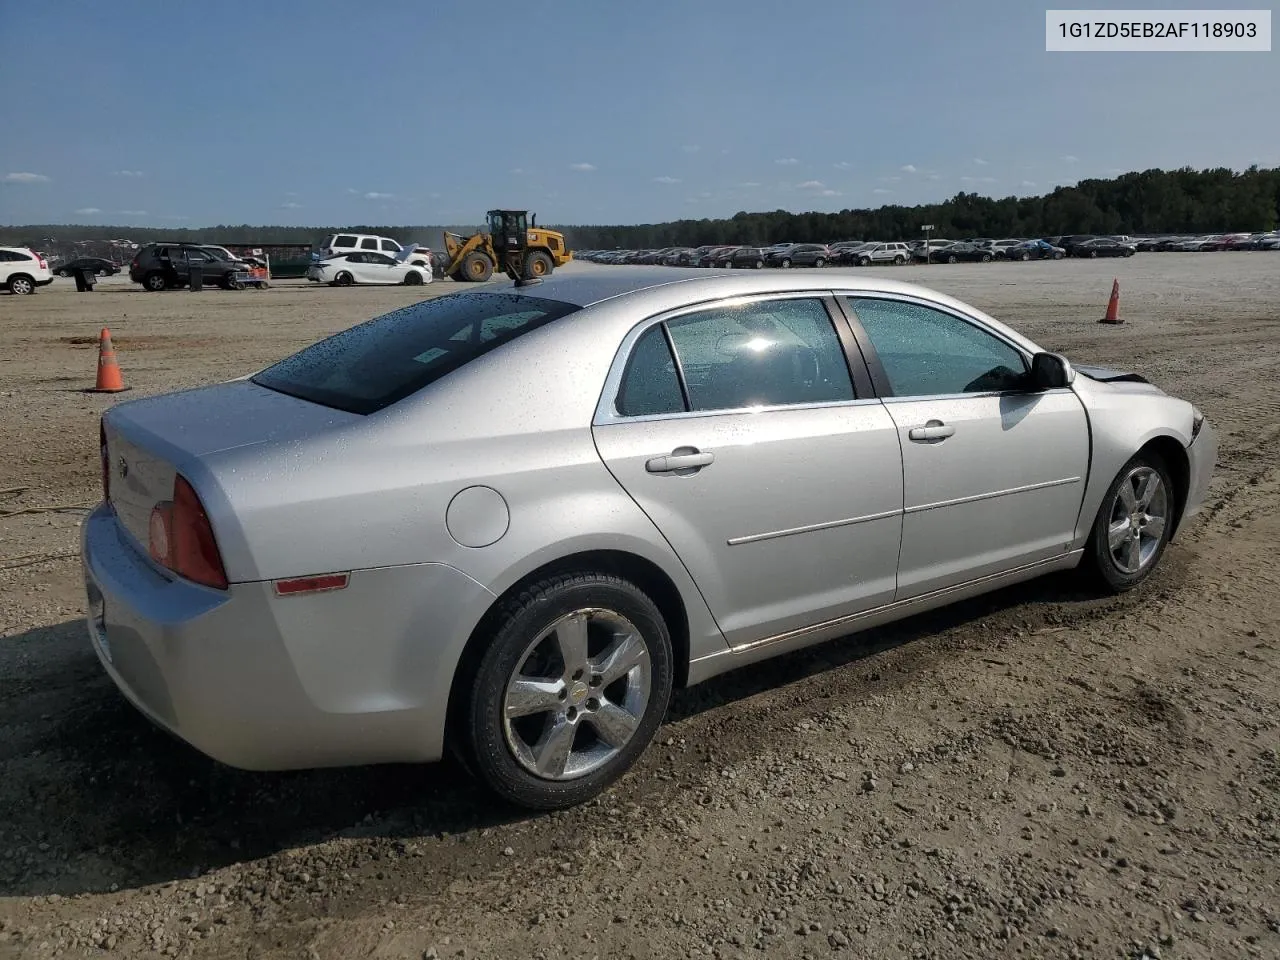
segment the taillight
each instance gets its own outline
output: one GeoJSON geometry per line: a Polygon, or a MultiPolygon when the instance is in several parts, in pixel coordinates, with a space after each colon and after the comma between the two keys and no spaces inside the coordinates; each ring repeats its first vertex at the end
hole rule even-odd
{"type": "Polygon", "coordinates": [[[218,589],[227,589],[228,583],[222,560],[209,519],[198,496],[187,480],[179,474],[175,476],[172,500],[157,504],[152,511],[149,524],[149,552],[154,560],[188,580],[218,589]]]}

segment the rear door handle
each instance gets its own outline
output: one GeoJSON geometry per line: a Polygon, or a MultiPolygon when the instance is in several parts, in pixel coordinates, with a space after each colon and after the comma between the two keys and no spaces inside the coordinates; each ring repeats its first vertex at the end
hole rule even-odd
{"type": "Polygon", "coordinates": [[[646,462],[646,470],[651,473],[668,473],[688,471],[694,472],[714,462],[714,454],[708,451],[702,452],[693,447],[682,447],[674,449],[671,454],[652,458],[646,462]]]}
{"type": "Polygon", "coordinates": [[[927,422],[924,426],[909,429],[909,437],[912,441],[921,442],[937,442],[951,436],[955,433],[955,427],[935,419],[927,422]]]}

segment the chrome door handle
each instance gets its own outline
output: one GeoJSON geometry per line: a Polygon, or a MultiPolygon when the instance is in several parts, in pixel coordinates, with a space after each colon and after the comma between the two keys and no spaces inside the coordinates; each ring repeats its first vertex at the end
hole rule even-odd
{"type": "Polygon", "coordinates": [[[667,473],[687,471],[694,472],[714,462],[714,454],[710,452],[702,452],[693,447],[682,447],[674,449],[671,454],[652,458],[646,462],[646,470],[651,473],[667,473]]]}
{"type": "Polygon", "coordinates": [[[925,426],[911,428],[908,435],[912,441],[923,442],[937,442],[951,436],[955,433],[955,427],[938,420],[929,420],[925,426]]]}

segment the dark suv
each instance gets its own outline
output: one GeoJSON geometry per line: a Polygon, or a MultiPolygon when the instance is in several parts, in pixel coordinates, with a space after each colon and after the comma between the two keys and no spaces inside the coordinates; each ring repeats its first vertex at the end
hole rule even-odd
{"type": "Polygon", "coordinates": [[[193,243],[169,243],[160,242],[147,244],[140,248],[130,264],[130,279],[150,291],[158,291],[187,285],[190,278],[190,264],[199,263],[208,282],[218,284],[225,289],[233,289],[237,273],[249,270],[249,265],[243,261],[225,259],[209,248],[193,243]]]}

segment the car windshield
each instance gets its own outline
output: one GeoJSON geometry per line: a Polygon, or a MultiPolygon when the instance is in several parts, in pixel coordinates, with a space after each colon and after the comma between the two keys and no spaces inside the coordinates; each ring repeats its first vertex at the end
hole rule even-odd
{"type": "Polygon", "coordinates": [[[252,377],[258,385],[319,404],[358,414],[371,414],[399,401],[475,359],[531,331],[580,309],[575,304],[514,294],[479,292],[454,295],[420,302],[367,321],[310,346],[252,377]]]}

